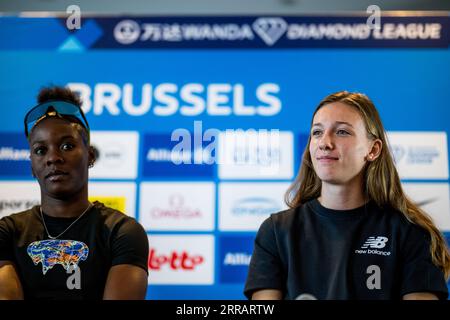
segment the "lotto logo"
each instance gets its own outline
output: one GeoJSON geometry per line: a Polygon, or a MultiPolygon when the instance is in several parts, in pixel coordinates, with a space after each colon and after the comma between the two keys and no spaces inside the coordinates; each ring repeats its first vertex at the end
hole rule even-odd
{"type": "Polygon", "coordinates": [[[386,243],[387,243],[388,239],[387,237],[379,236],[375,238],[374,236],[370,236],[362,246],[361,249],[374,248],[380,249],[385,247],[386,243]]]}
{"type": "Polygon", "coordinates": [[[170,269],[175,270],[181,269],[186,270],[193,270],[197,265],[201,264],[204,260],[203,256],[197,255],[190,256],[185,250],[179,253],[173,251],[168,255],[161,254],[157,254],[155,249],[151,249],[149,256],[149,261],[148,265],[150,270],[159,270],[162,266],[167,265],[170,269]]]}
{"type": "Polygon", "coordinates": [[[153,235],[148,237],[150,246],[148,265],[149,269],[149,284],[168,284],[172,285],[189,284],[193,285],[198,284],[212,285],[214,282],[214,237],[211,235],[153,235]]]}

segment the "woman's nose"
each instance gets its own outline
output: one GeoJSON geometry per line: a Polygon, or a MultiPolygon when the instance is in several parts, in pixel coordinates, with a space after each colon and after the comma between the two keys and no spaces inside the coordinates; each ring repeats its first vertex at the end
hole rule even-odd
{"type": "Polygon", "coordinates": [[[59,150],[54,148],[52,148],[48,150],[47,155],[47,160],[46,158],[47,165],[50,165],[56,163],[60,163],[64,162],[64,160],[59,150]]]}
{"type": "Polygon", "coordinates": [[[319,142],[319,149],[322,150],[333,149],[333,143],[332,138],[329,133],[324,132],[324,133],[321,138],[319,142]]]}

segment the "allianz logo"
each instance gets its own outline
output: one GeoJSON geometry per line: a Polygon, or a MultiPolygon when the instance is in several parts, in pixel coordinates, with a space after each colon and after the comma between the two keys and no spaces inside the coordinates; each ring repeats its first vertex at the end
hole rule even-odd
{"type": "Polygon", "coordinates": [[[244,252],[236,252],[234,253],[230,252],[225,255],[223,263],[226,267],[227,265],[232,266],[248,266],[250,263],[251,258],[251,254],[248,254],[244,252]]]}
{"type": "MultiPolygon", "coordinates": [[[[171,162],[172,160],[172,152],[170,149],[162,148],[150,148],[147,153],[147,161],[164,162],[171,162]]],[[[188,158],[185,160],[189,160],[191,156],[186,154],[180,154],[176,154],[182,158],[180,159],[188,158]]]]}
{"type": "Polygon", "coordinates": [[[3,161],[30,161],[29,156],[30,158],[30,154],[29,149],[16,149],[12,147],[1,147],[0,150],[0,160],[3,161]]]}
{"type": "Polygon", "coordinates": [[[236,201],[232,208],[232,213],[235,215],[267,215],[271,213],[277,212],[281,210],[281,207],[275,200],[267,198],[261,197],[249,197],[236,201]]]}
{"type": "Polygon", "coordinates": [[[194,152],[187,150],[183,150],[177,151],[165,148],[150,148],[147,153],[146,161],[157,162],[171,162],[175,164],[189,164],[193,163],[198,164],[202,164],[202,161],[206,162],[204,159],[209,157],[207,151],[201,148],[196,148],[194,152]]]}

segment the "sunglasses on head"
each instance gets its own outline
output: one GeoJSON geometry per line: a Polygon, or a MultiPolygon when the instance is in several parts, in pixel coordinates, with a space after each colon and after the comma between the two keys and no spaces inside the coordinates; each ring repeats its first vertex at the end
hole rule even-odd
{"type": "Polygon", "coordinates": [[[38,105],[34,107],[26,114],[24,119],[25,133],[26,137],[28,138],[30,132],[34,125],[42,118],[46,116],[53,116],[52,112],[57,113],[54,115],[67,116],[71,116],[76,118],[80,123],[88,132],[90,131],[88,123],[83,111],[79,106],[70,102],[59,100],[49,101],[38,105]]]}

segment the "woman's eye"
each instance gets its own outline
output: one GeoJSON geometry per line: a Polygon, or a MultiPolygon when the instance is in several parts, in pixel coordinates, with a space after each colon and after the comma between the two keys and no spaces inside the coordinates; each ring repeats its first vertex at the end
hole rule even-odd
{"type": "Polygon", "coordinates": [[[342,135],[347,135],[350,133],[345,130],[341,130],[343,129],[339,130],[338,129],[337,134],[342,135]]]}
{"type": "Polygon", "coordinates": [[[321,131],[319,130],[314,130],[313,132],[312,130],[312,135],[315,136],[322,134],[321,133],[321,131]]]}
{"type": "Polygon", "coordinates": [[[43,147],[38,147],[34,149],[34,154],[35,154],[39,156],[44,155],[45,153],[45,148],[43,147]]]}
{"type": "Polygon", "coordinates": [[[68,143],[64,143],[61,147],[61,149],[65,151],[72,150],[74,146],[72,144],[68,143]]]}

